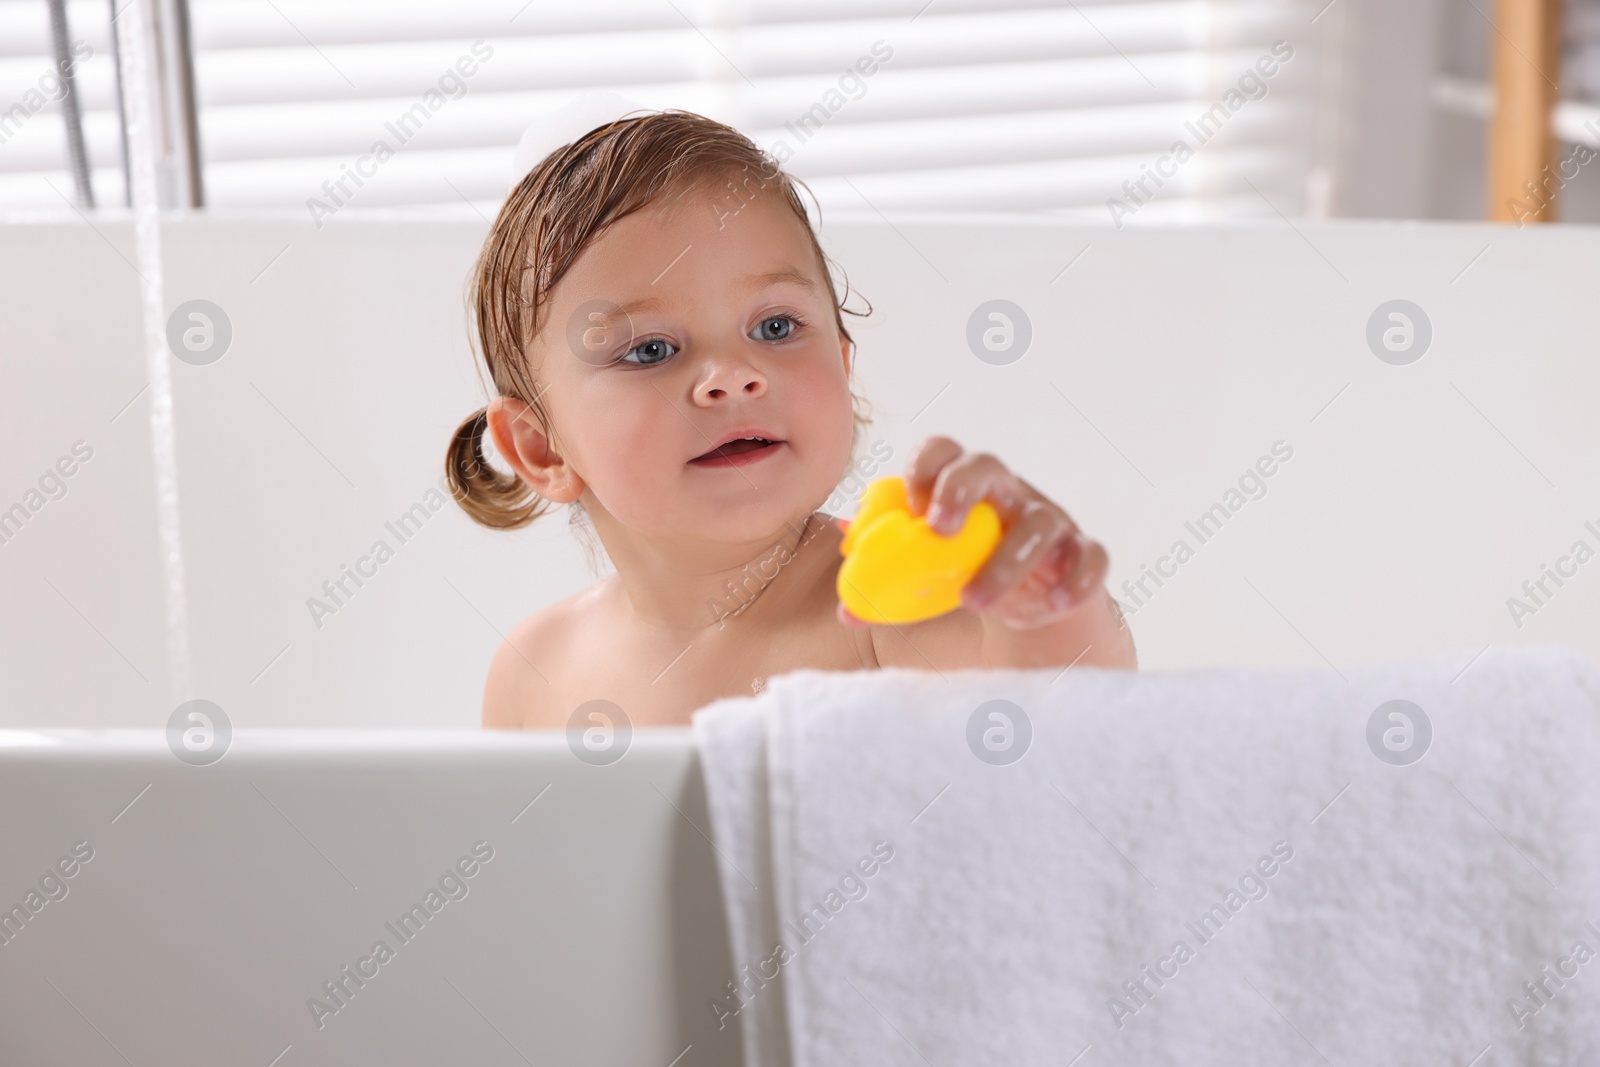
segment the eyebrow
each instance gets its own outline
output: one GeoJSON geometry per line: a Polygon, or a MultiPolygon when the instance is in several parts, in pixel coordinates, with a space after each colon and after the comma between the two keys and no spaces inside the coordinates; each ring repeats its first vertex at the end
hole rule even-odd
{"type": "Polygon", "coordinates": [[[810,277],[791,266],[780,270],[745,277],[742,287],[751,291],[765,286],[787,282],[795,284],[814,292],[817,287],[810,277]]]}
{"type": "MultiPolygon", "coordinates": [[[[814,295],[818,292],[816,284],[806,275],[794,268],[790,267],[785,269],[747,276],[740,282],[736,284],[736,288],[748,292],[753,292],[768,286],[785,283],[800,286],[814,295]]],[[[666,304],[660,297],[646,297],[617,305],[618,311],[625,316],[642,311],[658,311],[666,304]]]]}

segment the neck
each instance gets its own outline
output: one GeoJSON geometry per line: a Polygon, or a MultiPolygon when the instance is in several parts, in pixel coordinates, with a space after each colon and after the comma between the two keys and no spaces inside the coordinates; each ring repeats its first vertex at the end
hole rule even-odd
{"type": "Polygon", "coordinates": [[[608,515],[594,514],[595,527],[616,569],[615,591],[639,623],[660,631],[695,633],[751,617],[759,603],[763,613],[782,609],[790,596],[803,593],[808,583],[794,580],[820,554],[817,548],[838,545],[831,518],[819,512],[807,512],[790,519],[770,535],[747,542],[711,544],[640,538],[632,531],[618,531],[608,515]]]}

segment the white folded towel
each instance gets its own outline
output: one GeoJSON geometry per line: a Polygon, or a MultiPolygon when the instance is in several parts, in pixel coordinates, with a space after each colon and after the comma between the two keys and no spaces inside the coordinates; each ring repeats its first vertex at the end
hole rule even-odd
{"type": "Polygon", "coordinates": [[[760,697],[716,701],[694,716],[728,912],[735,983],[708,996],[708,1010],[743,1032],[748,1067],[914,1064],[1457,1064],[1600,1064],[1600,672],[1573,649],[1542,645],[1332,671],[1135,673],[1110,670],[798,672],[776,678],[760,697]],[[1023,709],[1006,720],[988,717],[998,699],[1023,709]]]}

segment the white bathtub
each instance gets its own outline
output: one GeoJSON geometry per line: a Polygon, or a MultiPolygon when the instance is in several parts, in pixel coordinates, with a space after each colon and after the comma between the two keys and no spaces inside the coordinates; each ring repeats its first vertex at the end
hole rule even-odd
{"type": "Polygon", "coordinates": [[[709,1003],[733,976],[698,764],[686,729],[640,730],[619,762],[595,767],[576,760],[561,735],[436,731],[243,731],[219,761],[198,767],[177,760],[159,731],[7,731],[0,734],[0,810],[8,813],[5,847],[0,853],[0,906],[10,911],[64,859],[27,921],[0,916],[0,1063],[250,1064],[575,1063],[634,1067],[739,1063],[737,1018],[720,1030],[709,1003]],[[446,884],[430,917],[396,925],[463,856],[472,872],[446,884]],[[342,1004],[323,983],[343,982],[342,1004]],[[390,946],[386,961],[373,956],[378,940],[390,946]]]}

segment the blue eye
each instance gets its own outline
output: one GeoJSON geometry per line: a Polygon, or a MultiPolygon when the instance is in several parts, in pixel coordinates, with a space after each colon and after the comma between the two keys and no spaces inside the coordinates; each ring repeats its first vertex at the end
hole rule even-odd
{"type": "Polygon", "coordinates": [[[643,342],[620,357],[618,361],[644,366],[655,365],[664,361],[677,351],[676,347],[664,339],[656,338],[643,342]],[[637,360],[628,358],[639,353],[643,358],[637,360]]]}
{"type": "Polygon", "coordinates": [[[804,325],[803,321],[792,315],[785,314],[769,317],[761,322],[757,328],[756,332],[758,340],[773,341],[785,340],[792,336],[795,331],[804,325]],[[774,323],[788,323],[788,327],[776,333],[767,328],[774,323]]]}

